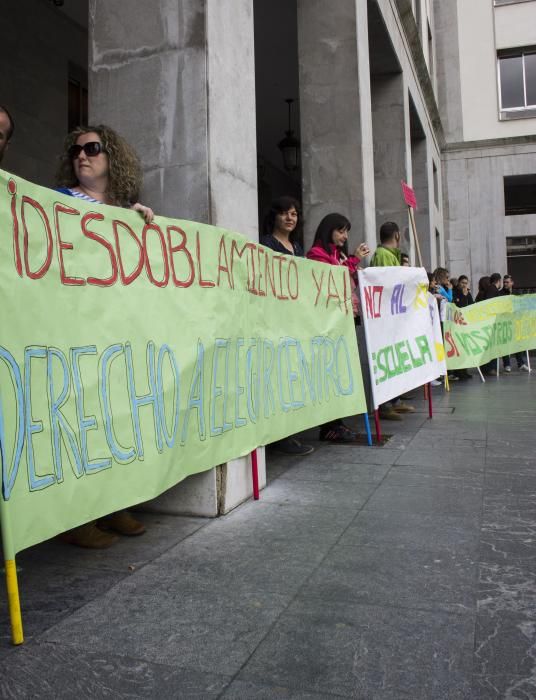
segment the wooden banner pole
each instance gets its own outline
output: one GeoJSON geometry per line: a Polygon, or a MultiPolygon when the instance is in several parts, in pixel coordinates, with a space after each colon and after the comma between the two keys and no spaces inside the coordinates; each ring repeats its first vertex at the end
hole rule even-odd
{"type": "Polygon", "coordinates": [[[8,602],[9,612],[11,625],[12,643],[15,645],[21,645],[24,641],[18,584],[16,564],[14,559],[5,561],[6,582],[7,586],[8,602]]]}
{"type": "Polygon", "coordinates": [[[414,215],[413,207],[409,206],[408,207],[410,220],[413,234],[414,238],[418,261],[420,267],[423,267],[422,257],[421,254],[418,236],[414,215]]]}

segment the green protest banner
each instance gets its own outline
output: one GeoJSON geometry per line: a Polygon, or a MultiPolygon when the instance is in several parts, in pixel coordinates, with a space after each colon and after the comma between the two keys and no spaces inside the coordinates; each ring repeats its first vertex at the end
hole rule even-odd
{"type": "Polygon", "coordinates": [[[448,304],[444,330],[444,339],[448,369],[461,369],[479,366],[496,358],[536,348],[536,294],[519,296],[511,295],[499,297],[461,309],[452,304],[448,304]]]}
{"type": "Polygon", "coordinates": [[[42,188],[0,171],[0,450],[2,469],[1,525],[5,559],[12,560],[18,551],[95,518],[152,498],[192,474],[249,453],[254,448],[327,421],[366,411],[352,311],[350,282],[346,269],[277,254],[238,234],[202,224],[158,217],[147,226],[137,212],[89,203],[42,188]]]}

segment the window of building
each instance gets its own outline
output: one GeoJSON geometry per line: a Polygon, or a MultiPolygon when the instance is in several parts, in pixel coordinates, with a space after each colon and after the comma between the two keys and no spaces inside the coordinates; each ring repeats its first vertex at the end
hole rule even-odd
{"type": "Polygon", "coordinates": [[[507,264],[508,274],[512,275],[517,293],[536,293],[536,288],[535,284],[536,276],[536,236],[532,235],[527,236],[511,237],[507,237],[506,241],[507,251],[507,264]]]}
{"type": "Polygon", "coordinates": [[[536,214],[536,174],[527,174],[525,175],[508,176],[504,177],[505,216],[519,215],[536,214]]]}
{"type": "Polygon", "coordinates": [[[500,52],[498,56],[500,93],[500,106],[502,111],[511,111],[536,110],[536,46],[529,49],[523,49],[513,52],[500,52]]]}

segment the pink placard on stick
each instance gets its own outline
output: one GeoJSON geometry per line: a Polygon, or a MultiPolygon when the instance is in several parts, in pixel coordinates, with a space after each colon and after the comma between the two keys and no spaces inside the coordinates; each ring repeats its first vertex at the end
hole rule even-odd
{"type": "Polygon", "coordinates": [[[405,201],[408,206],[414,209],[417,209],[417,202],[414,190],[406,183],[403,181],[401,181],[402,192],[405,201]]]}

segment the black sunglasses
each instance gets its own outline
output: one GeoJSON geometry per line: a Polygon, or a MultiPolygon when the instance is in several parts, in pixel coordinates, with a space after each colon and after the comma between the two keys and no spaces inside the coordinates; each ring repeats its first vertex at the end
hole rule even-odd
{"type": "Polygon", "coordinates": [[[101,143],[93,141],[94,142],[89,142],[83,145],[75,144],[69,147],[68,151],[68,155],[71,160],[78,158],[83,149],[83,151],[87,157],[94,157],[105,151],[101,143]]]}

